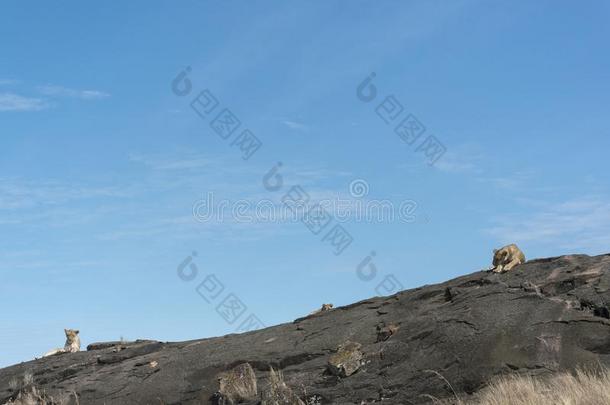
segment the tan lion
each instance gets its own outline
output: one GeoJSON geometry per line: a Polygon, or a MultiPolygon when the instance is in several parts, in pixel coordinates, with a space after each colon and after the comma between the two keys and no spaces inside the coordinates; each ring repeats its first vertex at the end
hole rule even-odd
{"type": "Polygon", "coordinates": [[[80,351],[80,346],[81,344],[78,330],[68,329],[64,329],[65,334],[66,336],[66,340],[65,345],[63,349],[55,349],[48,352],[42,357],[52,356],[57,354],[66,353],[74,353],[80,351]]]}
{"type": "Polygon", "coordinates": [[[511,244],[506,246],[499,249],[494,249],[493,261],[493,265],[491,269],[493,272],[500,273],[506,272],[512,270],[516,266],[525,263],[526,259],[524,254],[515,244],[511,244]]]}

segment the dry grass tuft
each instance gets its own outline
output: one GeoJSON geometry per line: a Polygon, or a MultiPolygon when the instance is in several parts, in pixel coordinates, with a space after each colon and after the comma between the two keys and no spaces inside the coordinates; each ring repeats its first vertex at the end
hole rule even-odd
{"type": "Polygon", "coordinates": [[[251,401],[257,397],[257,379],[254,371],[250,364],[247,363],[243,363],[226,372],[220,374],[218,378],[219,384],[219,393],[229,404],[251,401]]]}
{"type": "Polygon", "coordinates": [[[30,371],[26,372],[21,380],[14,379],[9,382],[9,387],[14,393],[12,398],[7,401],[4,405],[79,405],[78,395],[73,391],[61,396],[61,398],[54,398],[48,395],[44,392],[39,391],[34,384],[34,376],[30,371]]]}
{"type": "Polygon", "coordinates": [[[493,382],[481,392],[480,399],[474,404],[497,405],[545,405],[549,404],[560,405],[587,405],[610,404],[610,370],[606,369],[602,371],[594,372],[579,370],[573,374],[567,373],[560,373],[548,378],[535,378],[528,376],[510,376],[501,378],[493,382]]]}
{"type": "Polygon", "coordinates": [[[271,367],[269,378],[269,383],[267,388],[262,393],[262,400],[261,405],[306,405],[292,390],[285,382],[281,371],[276,371],[271,367]]]}
{"type": "Polygon", "coordinates": [[[435,404],[476,405],[595,405],[610,404],[610,370],[604,369],[599,371],[590,371],[578,370],[573,373],[564,372],[544,377],[535,377],[519,375],[512,375],[501,377],[493,381],[475,395],[475,399],[465,400],[459,399],[455,394],[455,399],[441,401],[427,395],[435,404]]]}

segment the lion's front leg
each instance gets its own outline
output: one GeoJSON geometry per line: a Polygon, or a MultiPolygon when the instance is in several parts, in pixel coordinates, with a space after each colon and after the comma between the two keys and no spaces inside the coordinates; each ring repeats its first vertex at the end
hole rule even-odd
{"type": "Polygon", "coordinates": [[[504,271],[504,267],[503,265],[499,265],[494,268],[491,270],[495,273],[502,273],[504,271]]]}
{"type": "Polygon", "coordinates": [[[513,259],[512,261],[505,266],[505,271],[509,271],[513,269],[516,266],[520,264],[520,263],[519,259],[513,259]]]}

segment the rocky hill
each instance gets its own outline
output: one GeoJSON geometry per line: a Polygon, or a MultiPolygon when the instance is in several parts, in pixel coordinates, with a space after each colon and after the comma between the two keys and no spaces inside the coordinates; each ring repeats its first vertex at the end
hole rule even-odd
{"type": "Polygon", "coordinates": [[[164,343],[151,341],[100,344],[80,353],[58,355],[17,365],[0,370],[0,405],[36,388],[36,395],[58,403],[105,404],[203,404],[241,402],[245,403],[330,404],[416,404],[429,402],[431,397],[450,398],[454,396],[449,383],[461,398],[466,400],[495,376],[506,373],[524,373],[540,375],[581,366],[610,365],[610,255],[595,256],[575,255],[530,261],[505,274],[478,272],[442,283],[404,291],[393,296],[374,298],[300,319],[293,322],[244,334],[177,343],[164,343]]]}

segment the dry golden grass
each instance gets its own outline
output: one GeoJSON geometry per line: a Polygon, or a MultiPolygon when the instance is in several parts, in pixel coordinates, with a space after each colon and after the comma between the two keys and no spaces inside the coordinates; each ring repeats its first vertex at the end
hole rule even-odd
{"type": "Polygon", "coordinates": [[[448,401],[433,401],[438,404],[477,405],[595,405],[610,404],[610,370],[605,369],[597,372],[579,370],[574,373],[558,373],[552,376],[535,378],[528,376],[521,376],[515,375],[502,377],[494,381],[475,395],[477,399],[465,400],[456,396],[456,399],[448,401]]]}
{"type": "Polygon", "coordinates": [[[610,404],[610,371],[606,369],[598,372],[586,372],[578,369],[574,374],[566,373],[560,373],[545,379],[539,378],[512,376],[502,378],[492,383],[482,391],[480,399],[474,403],[484,405],[545,405],[549,404],[562,405],[593,405],[610,404]]]}
{"type": "Polygon", "coordinates": [[[34,375],[30,372],[26,372],[21,379],[14,379],[9,382],[9,387],[14,393],[13,397],[2,405],[79,405],[78,395],[73,391],[67,393],[56,399],[48,395],[43,391],[39,391],[34,384],[34,375]]]}
{"type": "Polygon", "coordinates": [[[258,394],[257,385],[257,379],[254,371],[252,367],[249,363],[243,363],[236,366],[232,369],[226,372],[221,373],[218,378],[219,384],[219,392],[228,403],[234,403],[250,401],[256,398],[258,394]]]}
{"type": "Polygon", "coordinates": [[[261,405],[280,405],[284,404],[299,405],[306,405],[292,390],[286,383],[282,371],[276,371],[271,367],[268,386],[263,391],[261,405]]]}

